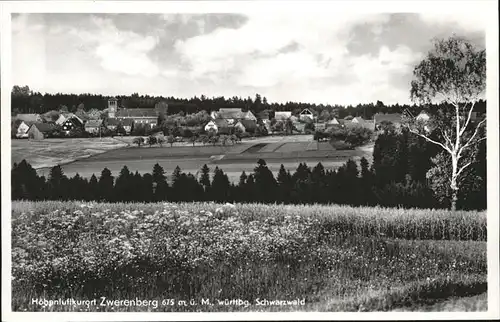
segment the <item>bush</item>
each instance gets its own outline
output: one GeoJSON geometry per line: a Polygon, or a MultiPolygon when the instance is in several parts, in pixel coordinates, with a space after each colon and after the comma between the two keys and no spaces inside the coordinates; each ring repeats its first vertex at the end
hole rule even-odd
{"type": "Polygon", "coordinates": [[[366,128],[359,126],[355,126],[347,129],[347,134],[345,140],[347,142],[354,146],[359,146],[369,142],[372,137],[373,132],[370,130],[366,128]]]}
{"type": "Polygon", "coordinates": [[[329,133],[331,139],[339,141],[343,141],[347,143],[353,147],[359,146],[369,142],[374,132],[370,130],[361,126],[352,126],[350,127],[346,127],[342,128],[338,127],[333,127],[328,129],[327,133],[329,133]]]}

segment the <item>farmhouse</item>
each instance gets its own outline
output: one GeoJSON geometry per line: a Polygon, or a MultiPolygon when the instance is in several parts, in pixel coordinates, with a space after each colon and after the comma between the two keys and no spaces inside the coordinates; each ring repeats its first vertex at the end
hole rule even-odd
{"type": "Polygon", "coordinates": [[[53,124],[49,123],[42,123],[38,122],[40,123],[33,123],[30,127],[28,131],[28,138],[34,140],[41,140],[49,136],[51,132],[55,130],[56,128],[57,127],[53,124]]]}
{"type": "Polygon", "coordinates": [[[65,121],[62,125],[62,130],[68,134],[69,132],[78,128],[83,128],[83,121],[78,117],[74,115],[73,115],[65,121]]]}
{"type": "Polygon", "coordinates": [[[311,110],[307,108],[306,108],[299,113],[299,118],[300,120],[304,120],[308,119],[314,121],[316,117],[316,113],[311,110]]]}
{"type": "Polygon", "coordinates": [[[345,123],[345,125],[350,126],[360,126],[371,130],[375,130],[375,126],[374,121],[365,120],[361,117],[355,117],[350,121],[345,123]]]}
{"type": "Polygon", "coordinates": [[[102,120],[88,120],[85,124],[85,131],[92,134],[98,134],[102,125],[102,120]]]}
{"type": "Polygon", "coordinates": [[[257,119],[254,114],[250,111],[243,112],[242,109],[238,108],[222,108],[218,110],[220,111],[212,111],[211,114],[211,118],[215,120],[216,119],[223,119],[227,121],[229,125],[233,125],[237,123],[238,121],[243,119],[256,121],[257,119]]]}
{"type": "Polygon", "coordinates": [[[290,111],[276,111],[275,113],[275,117],[273,117],[277,120],[284,120],[288,119],[292,116],[292,112],[290,111]]]}
{"type": "Polygon", "coordinates": [[[212,120],[210,121],[206,124],[204,128],[205,132],[208,132],[212,130],[217,132],[218,128],[214,120],[212,120]]]}
{"type": "Polygon", "coordinates": [[[337,126],[344,127],[345,125],[345,120],[343,119],[333,118],[333,119],[329,121],[326,123],[326,127],[330,127],[337,126]]]}
{"type": "Polygon", "coordinates": [[[21,122],[17,128],[16,138],[27,138],[28,136],[28,131],[33,122],[27,121],[21,121],[21,122]]]}
{"type": "Polygon", "coordinates": [[[42,122],[42,119],[40,115],[38,114],[17,114],[16,117],[17,120],[25,121],[34,123],[35,122],[42,122]]]}

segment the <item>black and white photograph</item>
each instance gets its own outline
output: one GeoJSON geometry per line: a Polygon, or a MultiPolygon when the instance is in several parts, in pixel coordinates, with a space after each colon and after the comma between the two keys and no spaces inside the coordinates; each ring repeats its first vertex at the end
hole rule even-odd
{"type": "Polygon", "coordinates": [[[259,1],[73,2],[2,2],[1,56],[2,88],[2,244],[3,254],[2,320],[45,317],[36,313],[49,312],[55,321],[62,312],[65,320],[116,320],[119,313],[131,313],[139,320],[170,319],[281,319],[333,317],[350,312],[349,318],[498,318],[498,295],[498,3],[487,1],[417,1],[388,2],[369,1],[275,2],[259,1]]]}

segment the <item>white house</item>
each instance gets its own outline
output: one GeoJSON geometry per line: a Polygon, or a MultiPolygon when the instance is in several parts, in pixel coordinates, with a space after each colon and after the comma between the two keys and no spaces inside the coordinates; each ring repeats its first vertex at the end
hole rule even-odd
{"type": "Polygon", "coordinates": [[[215,122],[213,121],[214,120],[210,121],[206,124],[204,128],[205,132],[209,132],[211,130],[215,130],[217,133],[218,129],[218,128],[215,122]]]}
{"type": "Polygon", "coordinates": [[[300,112],[299,116],[300,120],[306,120],[304,119],[309,118],[310,120],[314,120],[315,119],[315,115],[310,109],[306,108],[300,112]]]}
{"type": "Polygon", "coordinates": [[[416,116],[417,121],[428,121],[430,118],[429,114],[426,112],[422,110],[417,117],[416,116]]]}
{"type": "Polygon", "coordinates": [[[28,131],[32,123],[33,122],[23,121],[18,125],[16,136],[18,138],[28,138],[28,131]]]}

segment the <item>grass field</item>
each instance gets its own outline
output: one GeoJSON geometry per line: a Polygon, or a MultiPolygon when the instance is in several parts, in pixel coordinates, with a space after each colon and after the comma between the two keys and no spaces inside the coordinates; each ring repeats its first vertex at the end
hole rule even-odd
{"type": "Polygon", "coordinates": [[[356,150],[346,151],[335,151],[329,143],[325,142],[319,143],[312,141],[312,135],[297,135],[295,136],[275,136],[247,139],[241,143],[224,146],[179,144],[150,147],[146,146],[138,147],[134,145],[124,146],[132,141],[133,137],[121,137],[114,139],[107,138],[102,141],[91,139],[82,139],[48,140],[33,142],[22,140],[13,140],[12,158],[14,162],[18,162],[25,158],[29,163],[33,163],[39,174],[48,177],[51,167],[57,164],[61,164],[66,175],[72,177],[77,173],[83,177],[89,178],[94,174],[98,177],[105,166],[117,177],[124,164],[133,172],[137,171],[142,174],[151,172],[154,164],[159,163],[165,170],[167,174],[171,174],[177,165],[184,171],[196,174],[205,163],[213,170],[217,166],[224,171],[232,182],[237,182],[243,170],[248,173],[252,172],[259,159],[264,159],[276,177],[281,164],[289,171],[294,172],[300,163],[306,163],[313,168],[319,161],[328,169],[339,167],[349,158],[357,160],[364,156],[370,159],[372,147],[362,147],[356,150]]]}
{"type": "Polygon", "coordinates": [[[485,310],[487,285],[486,256],[486,214],[482,212],[451,212],[440,210],[412,210],[331,206],[295,206],[244,204],[222,206],[212,203],[159,204],[84,204],[77,202],[12,202],[13,311],[48,311],[340,311],[485,310]],[[63,297],[92,301],[103,296],[110,299],[133,299],[152,300],[150,306],[102,306],[93,304],[68,307],[56,304],[46,308],[30,303],[31,298],[53,299],[63,297]],[[291,301],[288,305],[280,306],[264,303],[262,299],[291,301]],[[179,300],[195,300],[186,306],[180,304],[179,300]],[[225,299],[234,301],[224,304],[225,299]]]}
{"type": "Polygon", "coordinates": [[[69,138],[65,139],[46,139],[41,141],[16,139],[11,141],[12,164],[17,163],[25,159],[35,168],[51,167],[57,164],[62,164],[85,158],[108,151],[120,148],[127,146],[127,143],[113,138],[74,138],[76,139],[69,138]]]}

